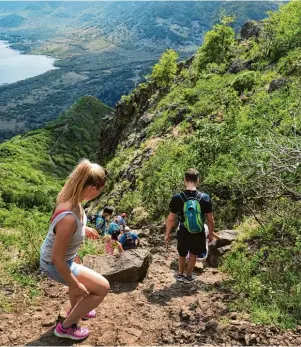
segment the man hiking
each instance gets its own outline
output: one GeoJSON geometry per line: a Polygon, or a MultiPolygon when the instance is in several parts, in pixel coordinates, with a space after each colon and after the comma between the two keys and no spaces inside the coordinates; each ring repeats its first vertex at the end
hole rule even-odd
{"type": "Polygon", "coordinates": [[[212,210],[212,204],[209,195],[197,190],[197,186],[199,183],[199,174],[197,170],[191,168],[186,171],[184,181],[186,190],[173,196],[169,205],[170,212],[167,219],[165,241],[166,245],[170,241],[171,231],[176,225],[178,216],[177,244],[177,248],[179,255],[178,263],[179,267],[178,273],[174,275],[177,281],[186,283],[187,284],[193,282],[195,279],[192,274],[196,262],[197,256],[206,257],[207,253],[206,242],[206,236],[204,224],[206,218],[209,231],[208,238],[208,243],[212,242],[214,230],[214,220],[212,210]],[[184,275],[186,264],[186,255],[190,253],[188,263],[187,261],[186,275],[184,275]]]}

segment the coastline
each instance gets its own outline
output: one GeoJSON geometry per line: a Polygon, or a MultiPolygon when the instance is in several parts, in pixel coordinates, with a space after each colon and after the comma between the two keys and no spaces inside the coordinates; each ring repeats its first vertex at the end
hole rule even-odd
{"type": "Polygon", "coordinates": [[[35,77],[40,76],[50,71],[60,69],[56,64],[57,59],[50,56],[39,54],[33,54],[22,51],[13,47],[13,44],[9,40],[5,39],[6,40],[0,39],[0,49],[6,51],[6,55],[0,58],[0,72],[2,69],[2,74],[4,77],[4,71],[12,70],[12,75],[15,75],[15,69],[19,69],[20,73],[21,71],[19,79],[16,77],[7,78],[3,77],[3,81],[0,80],[0,87],[26,80],[26,79],[35,77]]]}

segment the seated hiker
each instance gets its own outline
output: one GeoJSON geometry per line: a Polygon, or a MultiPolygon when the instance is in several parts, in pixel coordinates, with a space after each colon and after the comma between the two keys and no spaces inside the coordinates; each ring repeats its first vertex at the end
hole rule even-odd
{"type": "Polygon", "coordinates": [[[114,252],[116,248],[118,249],[119,253],[122,253],[124,251],[122,246],[120,242],[118,242],[118,238],[120,234],[120,230],[113,231],[110,238],[107,237],[109,237],[109,235],[107,235],[104,237],[109,239],[108,240],[106,241],[105,246],[106,253],[110,255],[114,255],[114,252]]]}
{"type": "Polygon", "coordinates": [[[106,206],[103,210],[96,218],[96,229],[99,234],[99,235],[104,236],[107,232],[108,231],[107,224],[109,217],[111,217],[114,211],[113,207],[109,206],[106,206]]]}
{"type": "Polygon", "coordinates": [[[115,219],[115,222],[111,222],[108,229],[107,233],[110,235],[112,235],[113,232],[118,231],[120,232],[120,225],[119,227],[118,222],[117,224],[115,219]]]}
{"type": "Polygon", "coordinates": [[[122,214],[115,217],[115,222],[121,227],[121,231],[122,229],[123,231],[126,226],[126,222],[124,218],[127,216],[125,215],[127,214],[123,213],[122,214]]]}
{"type": "Polygon", "coordinates": [[[127,215],[126,213],[122,213],[121,216],[120,220],[119,221],[119,225],[121,225],[123,229],[123,231],[126,226],[126,222],[125,217],[126,219],[127,215]]]}
{"type": "Polygon", "coordinates": [[[140,240],[138,236],[133,232],[131,232],[129,227],[125,227],[125,231],[124,231],[123,235],[120,236],[119,241],[121,243],[124,250],[128,250],[134,248],[135,248],[140,244],[140,240]]]}

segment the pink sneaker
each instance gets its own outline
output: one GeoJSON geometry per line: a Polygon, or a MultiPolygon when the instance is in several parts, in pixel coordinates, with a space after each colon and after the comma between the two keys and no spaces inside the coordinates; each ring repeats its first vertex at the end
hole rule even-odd
{"type": "Polygon", "coordinates": [[[64,329],[62,325],[62,322],[59,322],[56,327],[54,331],[54,334],[58,337],[64,338],[68,338],[74,340],[81,340],[87,338],[89,334],[89,330],[86,328],[82,328],[80,327],[76,324],[72,325],[70,328],[64,329]]]}
{"type": "MultiPolygon", "coordinates": [[[[97,311],[93,310],[89,312],[81,319],[84,320],[88,320],[96,317],[96,312],[97,311]]],[[[67,317],[70,313],[71,309],[69,309],[68,313],[67,311],[67,317]]]]}

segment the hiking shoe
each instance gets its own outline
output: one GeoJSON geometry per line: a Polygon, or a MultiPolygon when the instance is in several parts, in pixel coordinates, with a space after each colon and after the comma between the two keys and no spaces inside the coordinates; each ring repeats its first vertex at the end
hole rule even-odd
{"type": "Polygon", "coordinates": [[[82,340],[88,337],[89,333],[89,330],[86,328],[82,328],[80,327],[76,324],[74,324],[70,327],[66,329],[63,328],[62,323],[63,322],[59,322],[56,327],[54,331],[54,334],[58,337],[64,338],[68,338],[74,340],[82,340]]]}
{"type": "Polygon", "coordinates": [[[185,278],[185,276],[181,274],[177,273],[178,274],[174,274],[174,278],[179,282],[183,282],[185,278]]]}
{"type": "MultiPolygon", "coordinates": [[[[93,310],[89,312],[83,317],[82,316],[82,320],[87,320],[92,319],[96,317],[96,312],[97,311],[93,310]]],[[[70,314],[71,310],[70,308],[68,312],[67,311],[67,316],[70,314]]]]}
{"type": "Polygon", "coordinates": [[[185,276],[183,282],[184,284],[188,284],[194,282],[196,279],[197,278],[191,275],[189,277],[185,276]]]}
{"type": "Polygon", "coordinates": [[[87,320],[92,319],[96,317],[96,312],[97,311],[93,310],[89,312],[81,319],[83,320],[87,320]]]}

